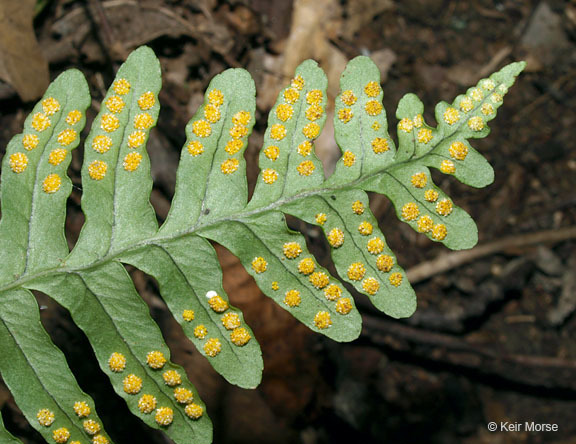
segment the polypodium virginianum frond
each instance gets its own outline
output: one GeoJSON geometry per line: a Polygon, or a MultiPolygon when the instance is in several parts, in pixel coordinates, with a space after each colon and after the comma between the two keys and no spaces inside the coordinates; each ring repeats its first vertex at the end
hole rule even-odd
{"type": "MultiPolygon", "coordinates": [[[[399,217],[417,231],[453,249],[473,247],[478,236],[474,221],[431,181],[429,166],[478,188],[493,180],[492,167],[467,143],[469,138],[484,137],[508,88],[523,68],[523,63],[511,64],[457,98],[453,104],[440,103],[436,109],[437,129],[423,122],[423,104],[413,95],[404,96],[398,107],[398,149],[388,133],[377,67],[366,56],[352,60],[343,75],[335,110],[335,137],[343,153],[334,174],[325,180],[322,166],[312,147],[326,119],[326,76],[313,60],[304,62],[273,108],[260,157],[261,172],[252,199],[248,197],[243,151],[255,120],[255,86],[247,71],[232,68],[214,78],[208,88],[204,103],[186,128],[187,140],[182,152],[171,211],[161,228],[148,199],[153,185],[145,144],[159,112],[160,66],[152,51],[145,47],[135,50],[120,69],[87,138],[82,171],[82,208],[87,220],[71,253],[64,237],[65,206],[72,184],[66,175],[71,150],[77,146],[90,98],[85,80],[78,71],[68,71],[55,80],[24,125],[24,132],[10,141],[2,165],[0,240],[0,372],[27,419],[48,441],[110,443],[95,412],[94,402],[79,388],[63,357],[40,325],[37,305],[30,290],[41,290],[67,308],[92,345],[101,368],[134,413],[150,426],[163,429],[176,443],[211,442],[212,428],[204,406],[182,368],[170,362],[170,352],[123,265],[128,263],[155,277],[168,307],[196,347],[227,380],[242,387],[255,387],[261,379],[262,361],[260,349],[240,311],[230,306],[222,285],[222,273],[210,240],[220,243],[237,255],[264,293],[312,329],[338,341],[354,340],[360,332],[360,317],[346,287],[319,264],[307,250],[304,236],[286,228],[285,213],[323,228],[339,276],[391,317],[410,317],[416,306],[415,295],[369,208],[367,190],[388,195],[399,217]]],[[[14,441],[0,424],[0,438],[14,441]]]]}

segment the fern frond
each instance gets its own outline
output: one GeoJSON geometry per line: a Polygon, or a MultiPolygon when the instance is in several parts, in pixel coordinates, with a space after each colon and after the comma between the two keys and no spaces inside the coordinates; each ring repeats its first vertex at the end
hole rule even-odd
{"type": "MultiPolygon", "coordinates": [[[[484,158],[471,147],[467,139],[485,137],[505,94],[524,64],[511,64],[448,104],[440,103],[436,109],[437,129],[423,121],[423,105],[414,94],[403,97],[398,108],[398,148],[389,135],[377,67],[365,56],[352,60],[343,75],[335,109],[335,138],[343,153],[334,174],[326,180],[313,146],[325,122],[327,77],[313,60],[300,64],[290,85],[281,92],[270,114],[259,161],[261,170],[253,197],[248,201],[244,150],[255,119],[255,86],[250,74],[240,69],[230,69],[212,79],[203,104],[187,126],[172,205],[165,223],[159,228],[149,198],[153,183],[145,144],[159,113],[160,65],[149,47],[134,51],[119,71],[87,138],[82,169],[82,210],[87,218],[74,249],[69,253],[64,235],[65,204],[72,186],[65,173],[70,161],[69,151],[77,146],[90,100],[86,83],[79,71],[67,71],[55,80],[24,125],[24,132],[10,141],[2,168],[2,219],[0,223],[0,342],[4,355],[0,363],[0,371],[27,419],[46,439],[58,442],[95,436],[100,444],[110,442],[94,410],[93,401],[78,387],[63,357],[40,326],[37,305],[29,290],[43,291],[69,310],[74,322],[86,333],[102,370],[108,375],[117,394],[125,399],[132,412],[153,428],[162,428],[175,443],[211,442],[212,427],[204,406],[182,368],[170,362],[170,352],[123,265],[130,264],[157,279],[166,304],[194,345],[227,380],[242,387],[255,387],[260,381],[263,368],[261,350],[239,310],[231,306],[222,286],[222,273],[211,240],[222,244],[236,255],[264,293],[313,330],[339,341],[351,341],[360,334],[361,318],[346,287],[315,260],[302,235],[287,228],[286,213],[323,229],[339,277],[357,290],[367,295],[377,308],[395,318],[410,316],[416,308],[416,296],[369,208],[368,190],[387,195],[395,206],[398,218],[420,232],[452,249],[469,248],[478,240],[475,222],[432,182],[430,166],[478,188],[493,181],[493,171],[484,158]]],[[[0,424],[0,439],[18,443],[0,424]]]]}

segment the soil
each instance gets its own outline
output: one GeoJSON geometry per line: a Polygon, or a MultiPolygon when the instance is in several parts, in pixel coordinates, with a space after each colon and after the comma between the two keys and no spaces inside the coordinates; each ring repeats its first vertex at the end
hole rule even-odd
{"type": "MultiPolygon", "coordinates": [[[[253,391],[228,385],[195,350],[163,304],[155,281],[134,269],[128,269],[172,350],[172,360],[184,366],[206,404],[214,425],[214,443],[447,443],[576,443],[576,249],[576,138],[576,1],[455,0],[311,0],[87,1],[56,0],[39,2],[33,27],[52,79],[67,68],[78,68],[87,76],[94,101],[88,116],[92,120],[117,67],[131,50],[145,43],[154,49],[163,67],[162,112],[149,144],[155,184],[151,199],[161,222],[169,209],[186,122],[192,117],[212,76],[230,67],[245,67],[255,78],[258,94],[257,124],[246,154],[250,187],[258,174],[256,162],[268,114],[277,93],[301,60],[316,57],[329,76],[331,100],[338,93],[338,77],[348,60],[363,53],[376,59],[383,73],[384,104],[391,123],[398,100],[409,91],[417,94],[425,104],[427,122],[434,122],[433,106],[440,100],[450,101],[484,76],[515,60],[527,60],[527,68],[512,88],[491,127],[491,136],[472,143],[495,167],[495,183],[483,189],[472,189],[447,176],[435,175],[435,181],[478,222],[480,245],[492,245],[491,251],[454,266],[437,267],[414,283],[420,306],[411,319],[396,321],[375,311],[364,296],[356,295],[365,322],[361,337],[352,343],[335,343],[308,330],[263,295],[236,259],[224,249],[216,247],[224,269],[224,284],[233,305],[242,309],[262,348],[265,366],[262,384],[253,391]],[[486,425],[490,422],[558,424],[558,432],[490,432],[486,425]]],[[[81,387],[94,397],[108,432],[119,443],[165,443],[171,441],[134,418],[101,373],[87,340],[63,308],[39,293],[42,321],[54,341],[65,353],[81,387]]],[[[397,221],[392,205],[382,196],[373,196],[370,204],[401,266],[409,270],[435,259],[447,265],[446,250],[397,221]]],[[[20,100],[16,83],[0,82],[0,144],[1,150],[20,129],[34,102],[20,100]]],[[[7,428],[27,443],[44,442],[23,418],[6,388],[0,384],[0,405],[7,428]]],[[[84,221],[80,210],[82,150],[76,150],[70,172],[75,187],[68,205],[67,235],[72,246],[84,221]]],[[[330,266],[326,245],[316,229],[291,219],[290,225],[304,231],[320,263],[330,266]]],[[[317,149],[329,172],[340,152],[329,136],[318,140],[317,149]]]]}

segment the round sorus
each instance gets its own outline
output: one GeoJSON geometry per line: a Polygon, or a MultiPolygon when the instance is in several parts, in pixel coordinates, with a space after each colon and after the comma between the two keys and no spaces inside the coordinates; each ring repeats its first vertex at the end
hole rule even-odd
{"type": "Polygon", "coordinates": [[[347,271],[347,275],[350,280],[357,281],[361,280],[364,276],[366,272],[366,269],[364,264],[360,262],[355,262],[357,263],[353,263],[349,266],[347,271]]]}
{"type": "Polygon", "coordinates": [[[25,149],[30,151],[34,149],[38,146],[39,140],[38,136],[34,134],[25,134],[22,139],[22,144],[25,149]]]}
{"type": "Polygon", "coordinates": [[[317,224],[322,225],[326,222],[327,218],[326,214],[324,213],[319,213],[315,215],[315,220],[317,224]]]}
{"type": "Polygon", "coordinates": [[[83,421],[83,427],[86,432],[90,435],[94,435],[100,432],[101,428],[100,424],[92,419],[88,419],[88,420],[83,421]]]}
{"type": "Polygon", "coordinates": [[[439,201],[438,201],[436,205],[436,211],[439,215],[443,216],[447,216],[451,213],[453,209],[453,205],[451,201],[447,199],[443,199],[439,201]]]}
{"type": "Polygon", "coordinates": [[[149,414],[156,408],[157,404],[157,400],[153,395],[147,394],[143,394],[138,401],[138,408],[140,412],[145,414],[149,414]]]}
{"type": "Polygon", "coordinates": [[[48,409],[42,409],[37,412],[36,416],[38,421],[40,425],[47,427],[49,427],[54,422],[55,418],[55,416],[53,412],[48,409]]]}
{"type": "Polygon", "coordinates": [[[342,294],[342,290],[338,285],[334,284],[329,284],[324,290],[324,294],[326,299],[332,301],[338,300],[341,296],[342,294]]]}
{"type": "Polygon", "coordinates": [[[312,285],[317,289],[321,289],[325,287],[329,284],[329,276],[325,273],[321,271],[318,271],[313,273],[309,276],[309,280],[312,285]]]}
{"type": "Polygon", "coordinates": [[[111,138],[105,135],[99,135],[94,137],[91,144],[92,149],[101,154],[105,153],[111,148],[112,144],[113,143],[111,138]]]}
{"type": "Polygon", "coordinates": [[[273,169],[269,168],[262,170],[262,178],[265,184],[273,184],[278,178],[278,173],[273,169]]]}
{"type": "Polygon", "coordinates": [[[122,354],[117,352],[113,352],[115,353],[112,353],[108,360],[108,364],[111,371],[116,372],[121,372],[125,369],[126,363],[126,357],[122,354]]]}
{"type": "Polygon", "coordinates": [[[405,204],[402,208],[401,213],[403,219],[408,221],[412,221],[416,219],[419,215],[420,213],[419,208],[417,204],[413,202],[410,202],[405,204]]]}
{"type": "Polygon", "coordinates": [[[347,106],[351,106],[355,104],[357,100],[357,98],[354,93],[350,90],[345,90],[347,91],[343,91],[340,97],[341,101],[347,106]]]}
{"type": "Polygon", "coordinates": [[[159,407],[156,411],[155,416],[155,420],[158,425],[163,426],[169,426],[173,421],[173,411],[171,408],[167,407],[159,407]]]}
{"type": "Polygon", "coordinates": [[[311,121],[315,121],[322,117],[322,116],[324,112],[324,108],[320,105],[311,105],[306,109],[305,114],[306,118],[311,121]]]}
{"type": "Polygon", "coordinates": [[[287,121],[293,116],[294,110],[292,106],[288,104],[279,104],[276,109],[275,113],[277,118],[283,122],[287,121]]]}
{"type": "Polygon", "coordinates": [[[426,215],[424,215],[419,218],[417,222],[418,231],[422,233],[426,233],[432,230],[433,226],[433,221],[431,217],[426,215]]]}
{"type": "Polygon", "coordinates": [[[306,275],[309,275],[314,272],[316,266],[314,260],[310,258],[305,258],[300,261],[298,265],[298,269],[299,273],[306,275]]]}
{"type": "Polygon", "coordinates": [[[115,80],[113,84],[113,89],[116,94],[123,95],[127,94],[130,90],[131,86],[129,82],[129,81],[124,78],[120,78],[120,79],[115,80]]]}
{"type": "Polygon", "coordinates": [[[58,143],[64,146],[68,146],[69,145],[76,140],[77,136],[77,132],[73,129],[67,128],[59,133],[57,137],[57,139],[58,143]]]}
{"type": "Polygon", "coordinates": [[[383,240],[379,237],[375,237],[370,239],[367,243],[367,249],[370,253],[375,255],[380,254],[383,250],[385,246],[385,244],[383,240]]]}
{"type": "Polygon", "coordinates": [[[132,394],[133,395],[139,393],[142,388],[142,379],[138,376],[134,374],[130,374],[124,378],[123,383],[123,387],[124,391],[128,394],[132,394]]]}
{"type": "Polygon", "coordinates": [[[215,106],[220,106],[223,104],[224,98],[222,91],[215,89],[211,91],[210,91],[208,95],[209,103],[215,106]]]}
{"type": "Polygon", "coordinates": [[[205,120],[198,120],[193,122],[192,127],[193,133],[198,137],[204,138],[208,137],[212,134],[212,130],[210,124],[210,123],[205,120]]]}
{"type": "Polygon", "coordinates": [[[219,109],[220,108],[216,106],[211,104],[207,104],[204,108],[204,116],[207,121],[213,124],[218,122],[219,121],[221,117],[221,113],[219,109]]]}
{"type": "Polygon", "coordinates": [[[96,180],[102,180],[106,176],[107,168],[107,163],[103,161],[95,160],[90,163],[88,167],[88,172],[91,179],[96,180]]]}
{"type": "Polygon", "coordinates": [[[376,261],[376,265],[379,270],[383,272],[388,272],[393,268],[394,264],[394,260],[391,256],[387,255],[382,255],[378,256],[376,261]]]}
{"type": "Polygon", "coordinates": [[[66,157],[68,152],[66,149],[62,148],[59,148],[52,150],[49,155],[48,162],[52,165],[56,166],[60,164],[64,161],[66,157]]]}
{"type": "Polygon", "coordinates": [[[372,277],[368,277],[362,281],[362,287],[364,291],[370,295],[373,295],[377,293],[380,287],[380,285],[379,281],[372,277]]]}
{"type": "Polygon", "coordinates": [[[225,311],[229,308],[228,302],[218,295],[216,295],[209,298],[208,302],[211,308],[214,312],[221,313],[225,311]]]}
{"type": "Polygon", "coordinates": [[[399,122],[398,127],[401,131],[408,133],[412,131],[414,126],[412,120],[408,118],[404,118],[399,122]]]}
{"type": "Polygon", "coordinates": [[[239,315],[235,313],[227,313],[222,316],[221,321],[224,327],[228,330],[232,330],[239,327],[241,323],[239,315]]]}
{"type": "Polygon", "coordinates": [[[375,100],[369,100],[365,105],[365,110],[367,114],[371,116],[375,116],[381,114],[383,107],[381,103],[379,101],[375,100]]]}
{"type": "Polygon", "coordinates": [[[54,114],[60,110],[60,105],[58,101],[54,98],[52,97],[48,97],[42,101],[42,105],[43,111],[45,114],[49,116],[54,114]]]}
{"type": "Polygon", "coordinates": [[[168,370],[163,373],[163,379],[166,385],[173,387],[178,385],[182,383],[182,379],[180,374],[175,370],[168,370]]]}
{"type": "Polygon", "coordinates": [[[78,110],[73,110],[68,113],[68,114],[66,118],[66,123],[70,125],[74,125],[78,123],[82,118],[83,114],[78,110]]]}
{"type": "Polygon", "coordinates": [[[51,121],[50,120],[45,114],[41,113],[37,113],[33,115],[31,126],[32,126],[36,131],[41,132],[45,130],[51,125],[51,121]]]}
{"type": "Polygon", "coordinates": [[[415,174],[411,176],[411,182],[414,187],[419,188],[423,188],[427,183],[427,177],[425,173],[423,172],[419,172],[421,173],[415,173],[415,174]]]}
{"type": "Polygon", "coordinates": [[[28,157],[23,153],[18,152],[10,155],[9,160],[9,164],[12,171],[16,173],[22,173],[27,168],[28,162],[28,157]]]}
{"type": "Polygon", "coordinates": [[[86,402],[82,401],[78,401],[73,404],[73,409],[77,416],[81,418],[89,416],[91,412],[91,408],[90,407],[86,402]]]}
{"type": "Polygon", "coordinates": [[[452,107],[449,107],[444,111],[443,116],[443,120],[450,125],[452,125],[458,122],[460,118],[460,114],[458,110],[452,107]]]}
{"type": "Polygon", "coordinates": [[[273,161],[277,160],[280,154],[280,152],[279,147],[273,145],[269,145],[264,151],[265,156],[269,159],[273,161]]]}
{"type": "Polygon", "coordinates": [[[228,159],[227,159],[221,163],[220,168],[222,173],[228,175],[232,174],[238,170],[239,166],[239,160],[235,158],[230,158],[228,159]]]}
{"type": "Polygon", "coordinates": [[[298,99],[300,95],[299,91],[295,88],[288,88],[284,91],[283,96],[285,101],[290,104],[294,104],[298,99]]]}
{"type": "Polygon", "coordinates": [[[134,117],[134,127],[139,130],[144,130],[149,129],[154,123],[154,119],[149,113],[145,112],[139,114],[134,117]]]}
{"type": "Polygon", "coordinates": [[[166,359],[163,353],[159,351],[151,351],[147,353],[147,363],[150,368],[155,369],[159,369],[163,368],[166,362],[166,359]]]}
{"type": "Polygon", "coordinates": [[[309,160],[308,160],[301,162],[297,167],[297,169],[298,173],[302,176],[309,176],[314,172],[315,168],[315,166],[313,162],[309,160]]]}
{"type": "Polygon", "coordinates": [[[203,347],[205,354],[210,357],[214,357],[220,353],[222,347],[220,341],[216,338],[209,338],[203,347]]]}
{"type": "Polygon", "coordinates": [[[361,201],[357,200],[352,203],[352,209],[354,213],[358,215],[362,215],[364,213],[365,209],[364,205],[361,201]]]}
{"type": "Polygon", "coordinates": [[[333,248],[337,248],[343,245],[344,241],[344,234],[342,230],[338,228],[332,228],[334,229],[330,230],[327,236],[328,241],[333,248]]]}
{"type": "Polygon", "coordinates": [[[329,313],[325,311],[321,311],[317,312],[314,318],[314,323],[318,329],[324,329],[329,328],[332,324],[331,317],[329,313]]]}
{"type": "Polygon", "coordinates": [[[195,313],[194,310],[188,309],[186,310],[184,310],[182,314],[183,318],[184,321],[189,322],[193,321],[195,317],[195,313]]]}
{"type": "Polygon", "coordinates": [[[373,227],[371,223],[366,221],[364,221],[359,224],[358,229],[359,233],[362,235],[367,236],[373,233],[373,227]]]}
{"type": "Polygon", "coordinates": [[[356,158],[355,154],[348,150],[343,153],[342,161],[343,159],[343,164],[347,167],[351,167],[354,165],[356,158]]]}
{"type": "Polygon", "coordinates": [[[376,154],[380,154],[389,151],[389,145],[387,140],[383,138],[378,137],[374,139],[373,139],[371,143],[373,152],[376,154]]]}
{"type": "Polygon", "coordinates": [[[310,90],[306,95],[306,100],[309,105],[317,104],[321,103],[323,99],[323,95],[322,91],[318,89],[313,89],[315,90],[310,90]]]}
{"type": "Polygon", "coordinates": [[[292,289],[294,290],[290,290],[285,293],[284,302],[287,306],[291,307],[295,307],[299,305],[301,301],[300,291],[292,289]]]}
{"type": "Polygon", "coordinates": [[[309,155],[311,152],[313,147],[311,142],[307,140],[298,145],[297,150],[298,154],[299,154],[304,157],[309,155]]]}
{"type": "Polygon", "coordinates": [[[176,387],[173,392],[175,400],[179,403],[183,404],[187,404],[193,401],[194,397],[193,392],[190,390],[186,388],[182,387],[176,387]]]}
{"type": "Polygon", "coordinates": [[[150,109],[154,106],[156,101],[154,93],[150,91],[147,91],[140,96],[138,100],[138,104],[140,108],[140,109],[145,110],[145,111],[150,109]]]}
{"type": "Polygon", "coordinates": [[[336,306],[335,308],[338,313],[344,315],[346,315],[350,313],[353,307],[350,298],[341,298],[336,302],[336,306]]]}
{"type": "Polygon", "coordinates": [[[124,158],[123,162],[123,166],[126,171],[132,172],[136,170],[139,166],[141,162],[142,158],[141,154],[137,152],[129,152],[124,158]]]}
{"type": "Polygon", "coordinates": [[[289,259],[293,259],[297,257],[301,254],[302,250],[302,249],[301,245],[297,242],[287,242],[283,244],[283,253],[285,257],[289,259]]]}
{"type": "Polygon", "coordinates": [[[351,108],[343,108],[338,111],[338,118],[341,122],[346,123],[347,123],[352,119],[353,115],[351,108]]]}
{"type": "Polygon", "coordinates": [[[441,172],[445,174],[454,174],[455,172],[455,166],[453,162],[449,160],[443,160],[441,163],[440,168],[441,172]]]}
{"type": "Polygon", "coordinates": [[[237,139],[232,139],[227,142],[227,143],[225,147],[225,151],[230,155],[234,155],[240,151],[243,147],[245,143],[241,140],[237,139]]]}
{"type": "Polygon", "coordinates": [[[445,239],[447,234],[447,229],[445,225],[443,224],[438,224],[433,227],[432,232],[432,237],[435,239],[440,241],[445,239]]]}
{"type": "Polygon", "coordinates": [[[199,339],[203,339],[206,337],[207,333],[207,328],[203,325],[199,325],[195,327],[193,333],[195,337],[199,339]]]}
{"type": "Polygon", "coordinates": [[[259,274],[265,272],[267,269],[267,262],[264,258],[260,257],[255,257],[252,262],[252,268],[255,272],[259,274]]]}
{"type": "Polygon", "coordinates": [[[403,277],[401,273],[392,273],[389,277],[389,281],[393,286],[397,287],[402,283],[403,277]]]}
{"type": "Polygon", "coordinates": [[[241,125],[245,126],[249,123],[251,118],[251,114],[247,111],[240,111],[235,114],[234,115],[232,119],[233,123],[237,125],[241,125]]]}
{"type": "Polygon", "coordinates": [[[474,106],[472,100],[468,97],[464,97],[460,102],[459,106],[462,111],[464,112],[468,112],[472,110],[474,106]]]}
{"type": "Polygon", "coordinates": [[[434,202],[438,199],[439,195],[439,194],[436,190],[432,189],[429,189],[425,191],[424,195],[425,199],[429,202],[434,202]]]}
{"type": "Polygon", "coordinates": [[[203,144],[198,141],[193,140],[195,141],[190,141],[187,145],[187,150],[189,154],[195,157],[200,155],[204,152],[204,148],[203,144]]]}
{"type": "Polygon", "coordinates": [[[480,131],[485,128],[484,127],[484,122],[481,117],[477,116],[474,116],[469,119],[467,124],[470,129],[474,131],[480,131]]]}
{"type": "Polygon", "coordinates": [[[243,346],[247,344],[250,340],[251,336],[246,329],[241,327],[242,328],[237,328],[233,330],[230,334],[230,338],[233,344],[237,346],[243,346]]]}
{"type": "Polygon", "coordinates": [[[48,194],[52,194],[57,192],[60,188],[62,182],[60,176],[57,174],[50,174],[44,179],[43,184],[43,191],[48,194]]]}
{"type": "Polygon", "coordinates": [[[294,77],[291,82],[291,86],[299,90],[302,90],[304,86],[305,82],[302,76],[300,75],[298,75],[294,77]]]}
{"type": "Polygon", "coordinates": [[[432,131],[429,129],[425,128],[421,128],[418,132],[417,134],[417,138],[418,142],[422,143],[427,144],[432,140],[433,136],[432,131]]]}
{"type": "Polygon", "coordinates": [[[449,149],[449,153],[452,158],[456,160],[464,160],[466,157],[468,153],[468,148],[464,143],[459,141],[455,141],[450,145],[449,149]]]}
{"type": "Polygon", "coordinates": [[[203,408],[197,404],[193,403],[189,404],[185,407],[185,414],[190,418],[196,420],[200,418],[203,414],[203,408]]]}
{"type": "Polygon", "coordinates": [[[109,444],[109,441],[105,436],[101,435],[97,435],[93,437],[92,444],[109,444]]]}
{"type": "Polygon", "coordinates": [[[380,85],[376,82],[375,81],[371,81],[365,85],[364,90],[365,94],[370,97],[376,97],[380,94],[381,90],[381,89],[380,85]]]}
{"type": "Polygon", "coordinates": [[[107,113],[102,116],[100,124],[101,129],[107,132],[112,132],[116,131],[119,127],[120,125],[119,120],[116,116],[112,114],[107,113]]]}
{"type": "Polygon", "coordinates": [[[279,141],[285,138],[287,133],[286,128],[284,125],[280,124],[273,124],[270,128],[270,137],[275,140],[279,141]]]}
{"type": "Polygon", "coordinates": [[[64,427],[57,429],[53,431],[52,435],[54,440],[57,444],[62,444],[66,443],[69,439],[70,437],[70,433],[68,429],[64,427]]]}
{"type": "Polygon", "coordinates": [[[111,112],[115,114],[121,113],[123,109],[125,105],[125,104],[124,100],[119,96],[115,95],[112,95],[104,102],[107,109],[111,112]]]}
{"type": "Polygon", "coordinates": [[[320,133],[320,127],[317,123],[313,122],[310,123],[306,125],[305,125],[303,129],[302,130],[302,134],[309,139],[316,139],[320,133]]]}

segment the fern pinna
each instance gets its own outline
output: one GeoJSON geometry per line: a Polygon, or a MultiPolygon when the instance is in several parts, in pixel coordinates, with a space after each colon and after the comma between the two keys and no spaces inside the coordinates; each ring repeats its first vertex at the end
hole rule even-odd
{"type": "MultiPolygon", "coordinates": [[[[146,141],[159,113],[160,64],[149,47],[134,51],[118,72],[86,139],[82,172],[82,207],[86,220],[76,245],[70,253],[64,234],[66,203],[72,186],[66,172],[83,127],[90,96],[83,74],[73,69],[57,77],[25,122],[24,131],[9,142],[2,166],[0,240],[0,372],[24,415],[49,443],[111,443],[96,412],[93,400],[77,385],[62,353],[55,347],[40,323],[37,304],[30,290],[45,292],[66,308],[91,343],[102,370],[133,413],[150,426],[162,429],[176,443],[206,443],[212,440],[212,427],[204,405],[181,367],[170,362],[170,352],[123,265],[129,263],[155,278],[171,312],[195,346],[227,380],[242,387],[257,387],[263,367],[260,348],[239,310],[231,306],[222,287],[222,274],[211,240],[224,245],[240,259],[264,293],[310,328],[337,341],[353,341],[360,333],[361,319],[349,290],[310,255],[303,235],[286,228],[285,213],[323,228],[340,279],[367,296],[378,309],[395,318],[411,316],[416,306],[415,294],[370,211],[367,190],[387,195],[394,204],[398,218],[422,234],[453,249],[469,248],[477,242],[477,229],[472,219],[432,182],[429,166],[477,188],[492,182],[494,170],[467,140],[486,136],[505,94],[524,65],[514,62],[456,98],[452,104],[440,103],[436,108],[436,129],[424,121],[422,103],[410,93],[398,104],[398,148],[389,135],[377,67],[365,56],[352,60],[341,78],[341,93],[335,100],[335,138],[343,153],[334,173],[327,180],[312,147],[326,120],[326,76],[313,60],[302,63],[272,109],[259,160],[260,176],[249,203],[243,153],[254,122],[255,88],[251,76],[242,69],[230,69],[212,79],[203,104],[187,126],[171,211],[160,228],[149,200],[152,184],[146,141]]],[[[18,442],[0,423],[2,442],[18,442]]]]}

